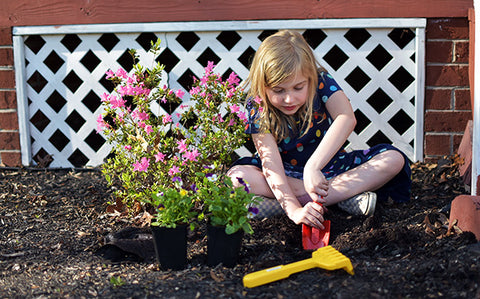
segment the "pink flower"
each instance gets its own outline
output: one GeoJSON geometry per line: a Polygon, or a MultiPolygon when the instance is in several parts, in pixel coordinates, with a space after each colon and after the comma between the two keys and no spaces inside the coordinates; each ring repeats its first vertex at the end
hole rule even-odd
{"type": "Polygon", "coordinates": [[[227,98],[231,98],[234,94],[235,93],[235,89],[233,87],[231,90],[230,88],[227,92],[226,96],[227,98]]]}
{"type": "Polygon", "coordinates": [[[228,126],[232,126],[236,124],[235,120],[232,118],[231,118],[229,122],[228,126]]]}
{"type": "Polygon", "coordinates": [[[150,125],[146,125],[145,127],[145,131],[148,135],[149,134],[153,132],[152,126],[150,125]]]}
{"type": "Polygon", "coordinates": [[[147,89],[145,89],[141,86],[134,86],[136,87],[132,87],[132,91],[133,95],[139,95],[148,94],[149,92],[149,90],[147,89]]]}
{"type": "Polygon", "coordinates": [[[136,77],[135,75],[131,77],[128,77],[126,82],[130,85],[136,83],[136,77]]]}
{"type": "Polygon", "coordinates": [[[197,149],[193,149],[195,150],[188,152],[187,150],[183,156],[185,160],[190,161],[197,161],[196,157],[197,158],[200,154],[199,154],[197,149]]]}
{"type": "Polygon", "coordinates": [[[124,149],[129,150],[133,149],[132,148],[132,146],[130,145],[126,145],[125,144],[124,149]]]}
{"type": "Polygon", "coordinates": [[[143,95],[149,95],[151,90],[147,88],[143,89],[143,95]]]}
{"type": "Polygon", "coordinates": [[[153,156],[156,158],[155,162],[163,162],[165,157],[165,154],[164,154],[160,152],[155,155],[153,156]]]}
{"type": "Polygon", "coordinates": [[[199,84],[203,85],[207,85],[208,79],[209,79],[207,75],[203,76],[200,80],[201,83],[199,84]]]}
{"type": "Polygon", "coordinates": [[[103,131],[103,128],[107,127],[107,125],[104,121],[102,115],[100,114],[97,118],[97,133],[99,133],[103,131]]]}
{"type": "Polygon", "coordinates": [[[211,73],[212,71],[215,66],[213,61],[208,61],[207,66],[205,69],[205,73],[211,73]]]}
{"type": "Polygon", "coordinates": [[[101,96],[101,101],[104,102],[108,102],[110,97],[110,95],[106,93],[103,93],[101,96]]]}
{"type": "Polygon", "coordinates": [[[149,115],[145,112],[141,112],[137,109],[132,112],[132,117],[137,119],[141,121],[147,120],[149,119],[149,115]]]}
{"type": "Polygon", "coordinates": [[[134,171],[141,171],[146,172],[149,166],[149,160],[145,157],[143,157],[140,162],[136,162],[132,165],[134,166],[134,171]]]}
{"type": "Polygon", "coordinates": [[[119,98],[115,96],[111,96],[110,99],[110,104],[111,104],[113,109],[118,108],[125,107],[125,105],[126,101],[122,98],[119,98]]]}
{"type": "Polygon", "coordinates": [[[233,86],[237,85],[240,81],[237,75],[235,74],[237,73],[231,72],[228,79],[227,80],[228,83],[233,86]]]}
{"type": "Polygon", "coordinates": [[[243,122],[246,122],[248,120],[246,115],[245,112],[238,112],[237,115],[243,122]]]}
{"type": "Polygon", "coordinates": [[[197,87],[193,87],[190,91],[190,94],[193,95],[195,95],[199,93],[201,89],[200,88],[199,86],[195,86],[197,87]]]}
{"type": "Polygon", "coordinates": [[[127,72],[124,69],[120,68],[119,68],[116,73],[116,76],[121,78],[126,79],[128,76],[127,72]]]}
{"type": "Polygon", "coordinates": [[[256,96],[254,99],[254,101],[258,104],[260,104],[262,100],[260,97],[256,96]]]}
{"type": "Polygon", "coordinates": [[[185,93],[184,91],[179,89],[178,91],[177,89],[176,96],[179,98],[183,98],[183,97],[185,93]]]}
{"type": "Polygon", "coordinates": [[[175,166],[172,166],[168,172],[168,173],[170,176],[174,176],[176,173],[180,173],[179,167],[175,166]]]}
{"type": "Polygon", "coordinates": [[[230,109],[232,113],[238,113],[240,111],[240,107],[238,105],[234,104],[230,106],[230,109]]]}
{"type": "Polygon", "coordinates": [[[131,85],[127,85],[125,86],[121,86],[117,87],[117,91],[121,96],[128,95],[135,95],[135,93],[133,87],[131,85]]]}
{"type": "Polygon", "coordinates": [[[183,140],[177,141],[179,152],[182,153],[187,151],[187,145],[185,143],[186,140],[184,138],[183,140]]]}
{"type": "Polygon", "coordinates": [[[107,71],[106,74],[106,79],[109,79],[114,77],[115,75],[115,74],[111,69],[107,71]]]}
{"type": "Polygon", "coordinates": [[[164,125],[169,123],[172,122],[172,119],[170,115],[169,114],[165,114],[162,119],[162,121],[164,125]]]}

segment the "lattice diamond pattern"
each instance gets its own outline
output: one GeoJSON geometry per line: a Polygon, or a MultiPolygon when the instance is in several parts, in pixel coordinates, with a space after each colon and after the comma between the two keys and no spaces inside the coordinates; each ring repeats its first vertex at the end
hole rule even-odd
{"type": "MultiPolygon", "coordinates": [[[[96,118],[101,113],[100,94],[112,91],[112,85],[103,77],[107,70],[123,67],[130,71],[133,60],[126,49],[136,48],[143,64],[157,60],[166,65],[164,79],[173,89],[182,88],[187,92],[184,101],[188,101],[188,92],[193,76],[200,77],[208,60],[217,63],[216,72],[227,75],[234,70],[242,80],[246,78],[252,57],[262,40],[276,31],[272,30],[233,31],[120,33],[26,36],[24,40],[25,49],[27,93],[29,106],[32,157],[37,162],[48,154],[54,157],[49,167],[71,167],[98,166],[108,156],[110,149],[103,136],[96,133],[96,118]],[[157,58],[147,52],[151,40],[161,37],[163,49],[157,58]]],[[[379,142],[389,142],[399,147],[412,159],[414,154],[413,143],[414,135],[415,95],[415,49],[416,45],[415,30],[407,29],[367,29],[310,29],[301,31],[314,50],[320,63],[332,73],[351,100],[357,118],[358,124],[348,141],[348,148],[364,148],[379,142]]],[[[238,156],[249,154],[253,149],[250,144],[237,151],[238,156]]],[[[172,113],[177,107],[158,107],[161,113],[172,113]]]]}

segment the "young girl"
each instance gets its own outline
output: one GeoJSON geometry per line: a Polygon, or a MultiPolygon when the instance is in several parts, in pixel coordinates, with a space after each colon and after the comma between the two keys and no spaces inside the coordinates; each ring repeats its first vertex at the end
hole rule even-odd
{"type": "Polygon", "coordinates": [[[369,149],[347,153],[342,147],[356,125],[356,120],[348,98],[330,75],[320,67],[314,56],[313,52],[301,34],[295,31],[283,30],[265,39],[255,54],[247,81],[250,87],[247,108],[250,114],[247,132],[251,134],[257,153],[254,157],[244,157],[237,161],[227,174],[238,184],[237,178],[241,178],[250,183],[250,189],[257,195],[276,199],[289,218],[297,224],[304,224],[322,229],[324,206],[336,204],[342,209],[354,215],[370,215],[374,212],[377,198],[383,200],[389,197],[398,202],[410,200],[410,170],[408,159],[396,148],[385,143],[369,149]]]}

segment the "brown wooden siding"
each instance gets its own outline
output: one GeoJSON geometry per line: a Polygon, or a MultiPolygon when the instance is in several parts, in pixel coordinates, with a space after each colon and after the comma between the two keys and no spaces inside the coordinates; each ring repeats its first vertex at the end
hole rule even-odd
{"type": "Polygon", "coordinates": [[[399,17],[403,18],[418,17],[424,18],[455,17],[467,17],[469,8],[473,8],[473,0],[375,0],[363,1],[341,0],[266,0],[262,1],[244,0],[227,1],[223,0],[159,0],[155,1],[147,0],[126,1],[112,0],[18,0],[14,1],[2,1],[0,11],[0,27],[32,25],[81,24],[106,23],[151,22],[185,21],[230,20],[335,18],[384,18],[399,17]]]}

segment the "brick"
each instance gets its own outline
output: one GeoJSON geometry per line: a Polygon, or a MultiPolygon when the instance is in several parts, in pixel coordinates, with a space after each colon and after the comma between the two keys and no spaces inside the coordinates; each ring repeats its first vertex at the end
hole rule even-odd
{"type": "Polygon", "coordinates": [[[14,61],[13,60],[13,49],[11,48],[0,48],[0,66],[13,66],[14,61]]]}
{"type": "Polygon", "coordinates": [[[476,237],[476,239],[480,241],[480,196],[458,195],[452,202],[450,211],[449,226],[449,231],[454,224],[456,222],[458,227],[463,231],[468,231],[474,233],[476,237]]]}
{"type": "Polygon", "coordinates": [[[427,39],[469,39],[469,29],[468,18],[464,18],[433,18],[427,20],[427,26],[426,31],[427,39]]]}
{"type": "Polygon", "coordinates": [[[448,110],[452,109],[452,89],[427,89],[425,95],[425,110],[448,110]]]}
{"type": "Polygon", "coordinates": [[[425,114],[425,118],[424,120],[425,124],[424,128],[426,132],[450,132],[454,133],[463,132],[466,124],[471,118],[471,112],[467,111],[427,111],[425,114]]]}
{"type": "Polygon", "coordinates": [[[0,130],[17,130],[19,129],[18,124],[18,120],[17,113],[15,112],[0,112],[0,130]]]}
{"type": "Polygon", "coordinates": [[[429,65],[426,69],[426,86],[438,86],[436,87],[445,86],[458,86],[465,87],[469,86],[468,65],[429,65]]]}
{"type": "Polygon", "coordinates": [[[425,155],[439,155],[443,156],[446,155],[450,155],[451,141],[451,135],[448,134],[434,135],[427,134],[425,137],[425,155]]]}
{"type": "Polygon", "coordinates": [[[19,132],[8,132],[0,131],[0,150],[20,150],[19,132]]]}
{"type": "Polygon", "coordinates": [[[454,103],[455,101],[454,109],[457,110],[472,110],[471,103],[470,93],[470,89],[455,89],[454,94],[454,103]]]}
{"type": "Polygon", "coordinates": [[[14,70],[0,70],[0,88],[11,88],[11,89],[15,88],[15,77],[14,70]]]}
{"type": "Polygon", "coordinates": [[[20,152],[0,152],[1,162],[0,166],[1,165],[3,164],[4,167],[22,167],[21,154],[20,152]]]}
{"type": "Polygon", "coordinates": [[[0,27],[0,45],[3,46],[13,45],[12,36],[12,28],[10,27],[0,27]]]}
{"type": "Polygon", "coordinates": [[[424,160],[423,161],[428,164],[438,163],[437,162],[445,155],[440,155],[436,156],[425,156],[424,160]]]}
{"type": "Polygon", "coordinates": [[[17,108],[16,101],[16,92],[12,90],[0,90],[0,109],[15,109],[17,108]]]}
{"type": "Polygon", "coordinates": [[[460,42],[454,42],[454,47],[453,62],[458,63],[469,63],[469,42],[458,41],[460,42]]]}
{"type": "Polygon", "coordinates": [[[427,41],[426,46],[426,63],[451,63],[453,60],[453,47],[454,43],[450,41],[427,41]]]}

